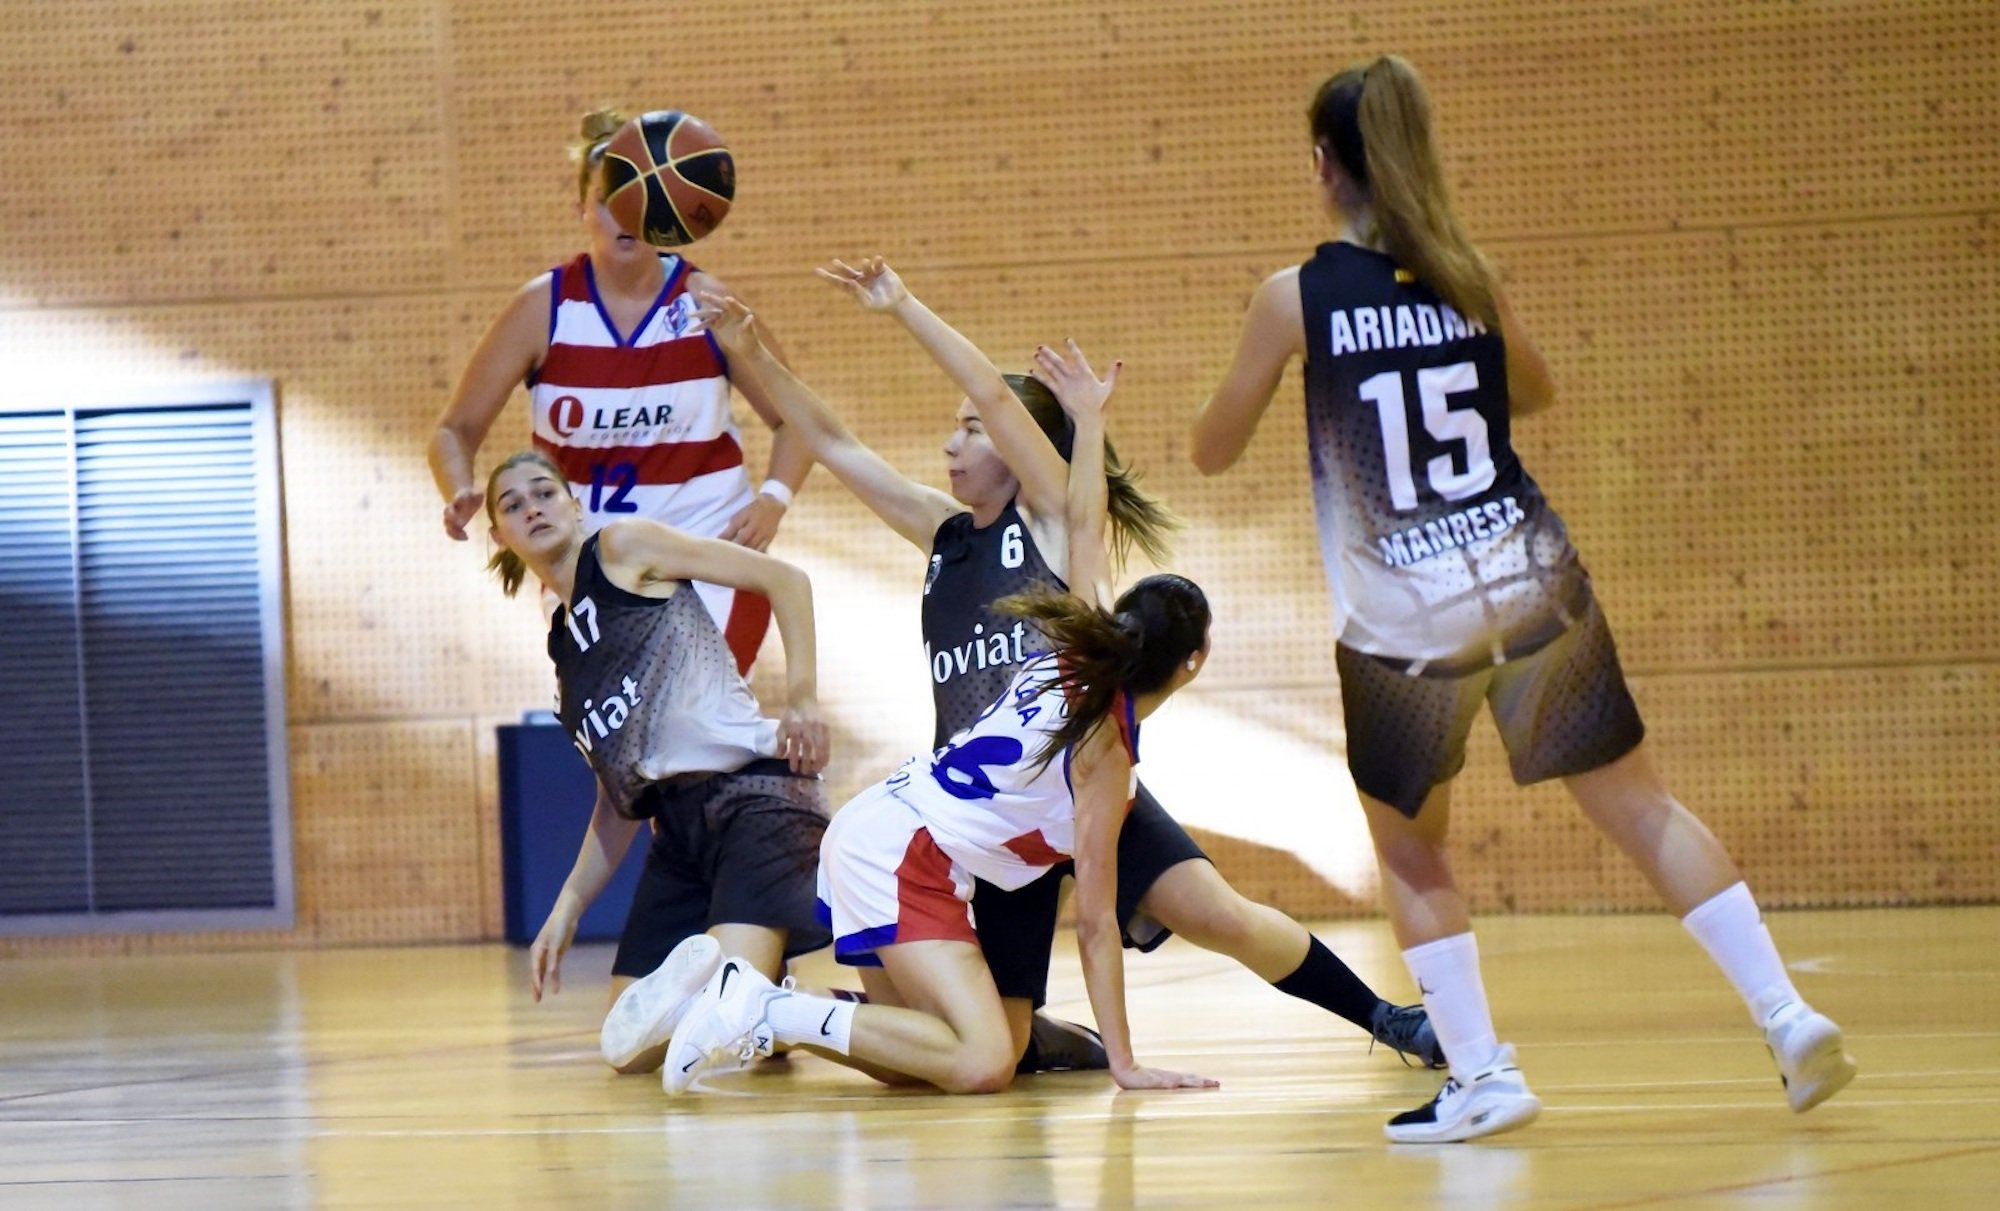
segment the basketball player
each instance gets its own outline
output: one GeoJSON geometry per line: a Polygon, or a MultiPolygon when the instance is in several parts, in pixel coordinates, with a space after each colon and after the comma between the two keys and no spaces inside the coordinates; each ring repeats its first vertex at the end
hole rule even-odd
{"type": "Polygon", "coordinates": [[[1739,992],[1776,1058],[1793,1111],[1803,1112],[1841,1089],[1855,1073],[1836,1025],[1806,1004],[1792,984],[1737,867],[1709,830],[1671,795],[1651,761],[1604,616],[1563,524],[1518,460],[1509,435],[1513,419],[1548,407],[1554,396],[1548,369],[1452,211],[1432,139],[1427,96],[1410,64],[1390,55],[1331,77],[1309,108],[1316,186],[1338,234],[1303,265],[1275,273],[1253,295],[1234,362],[1195,420],[1190,450],[1203,473],[1222,473],[1241,456],[1290,359],[1303,354],[1310,453],[1324,559],[1343,623],[1337,655],[1351,767],[1372,830],[1390,916],[1452,1071],[1435,1100],[1388,1122],[1392,1141],[1459,1141],[1528,1124],[1540,1108],[1491,1021],[1464,899],[1445,860],[1450,784],[1479,704],[1490,703],[1518,783],[1561,777],[1587,816],[1635,862],[1739,992]]]}
{"type": "Polygon", "coordinates": [[[810,584],[796,567],[738,544],[690,536],[643,518],[610,522],[592,536],[561,469],[539,452],[523,452],[499,464],[484,493],[498,551],[492,562],[510,596],[530,572],[561,599],[547,637],[560,688],[559,718],[596,773],[601,792],[577,861],[530,951],[531,994],[559,988],[561,963],[582,913],[601,891],[640,828],[650,822],[652,843],[613,964],[615,1001],[601,1035],[605,1059],[621,1072],[654,1070],[678,1014],[727,952],[777,977],[787,957],[823,947],[829,938],[815,915],[813,874],[828,811],[816,775],[827,759],[827,730],[816,705],[815,644],[810,584]],[[710,613],[690,585],[696,580],[760,593],[773,603],[786,656],[788,709],[779,721],[763,717],[710,613]]]}
{"type": "MultiPolygon", "coordinates": [[[[559,466],[584,506],[588,531],[622,518],[647,516],[693,536],[715,538],[766,550],[812,460],[753,384],[742,388],[751,405],[775,432],[767,479],[753,492],[730,404],[730,381],[720,352],[693,322],[693,290],[723,286],[675,253],[658,251],[621,231],[602,201],[600,172],[605,146],[625,120],[616,110],[585,114],[578,146],[578,214],[588,250],[522,286],[496,318],[470,360],[429,444],[429,464],[445,504],[443,527],[456,540],[482,505],[473,471],[473,458],[518,382],[530,388],[534,445],[559,466]]],[[[701,581],[696,588],[728,641],[740,671],[747,671],[769,626],[770,606],[759,595],[701,581]]]]}
{"type": "Polygon", "coordinates": [[[779,1044],[808,1047],[877,1074],[900,1073],[953,1093],[994,1092],[1009,1084],[1024,1037],[1002,1004],[969,912],[975,874],[999,887],[1019,888],[1073,857],[1077,881],[1077,928],[1085,981],[1114,1079],[1124,1089],[1213,1087],[1211,1079],[1141,1066],[1134,1057],[1126,1018],[1115,885],[1118,835],[1129,800],[1141,721],[1198,673],[1208,651],[1209,609],[1200,589],[1180,577],[1159,575],[1138,582],[1108,611],[1096,604],[1111,567],[1105,551],[1106,492],[1101,392],[1071,394],[1078,448],[1065,512],[1069,584],[1085,587],[1087,601],[1046,585],[1001,604],[1011,615],[1036,621],[1055,649],[1023,663],[1005,693],[934,754],[920,756],[837,811],[820,850],[819,897],[832,924],[838,959],[862,968],[868,1004],[839,1001],[774,985],[751,967],[729,957],[687,1010],[668,1048],[662,1084],[678,1094],[717,1063],[745,1062],[779,1044]]]}
{"type": "MultiPolygon", "coordinates": [[[[741,375],[759,378],[768,397],[821,462],[895,531],[930,556],[921,618],[933,681],[936,746],[972,723],[1008,687],[1025,661],[1045,648],[1031,621],[1001,612],[994,603],[1039,585],[1063,585],[1055,570],[1069,557],[1062,512],[1075,436],[1050,386],[1086,399],[1107,395],[1117,374],[1100,382],[1072,345],[1068,357],[1046,349],[1037,354],[1037,378],[1001,375],[978,349],[906,291],[894,272],[877,258],[857,268],[839,264],[824,272],[869,306],[895,316],[966,393],[945,451],[951,494],[905,478],[849,432],[834,413],[765,347],[757,323],[739,303],[704,294],[702,309],[741,375]]],[[[1207,949],[1231,956],[1281,990],[1337,1014],[1399,1052],[1438,1067],[1442,1061],[1420,1009],[1388,1004],[1297,921],[1238,894],[1143,786],[1118,838],[1118,915],[1127,944],[1150,951],[1174,932],[1207,949]]],[[[1017,1037],[1043,1001],[1065,863],[1049,875],[1013,891],[982,883],[973,902],[980,936],[1017,1037]]],[[[1135,545],[1160,558],[1171,516],[1107,450],[1110,531],[1117,551],[1135,545]]],[[[1060,1024],[1035,1013],[1033,1039],[1054,1049],[1060,1024]]]]}

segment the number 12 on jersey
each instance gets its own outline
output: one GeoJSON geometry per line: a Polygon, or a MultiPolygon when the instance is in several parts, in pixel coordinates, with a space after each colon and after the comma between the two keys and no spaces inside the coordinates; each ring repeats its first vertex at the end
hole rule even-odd
{"type": "MultiPolygon", "coordinates": [[[[1482,493],[1495,482],[1496,472],[1492,459],[1486,420],[1472,407],[1451,408],[1450,396],[1478,391],[1477,367],[1470,361],[1415,370],[1414,374],[1424,427],[1435,441],[1463,443],[1466,471],[1456,472],[1451,454],[1441,454],[1427,461],[1424,470],[1432,490],[1447,501],[1456,501],[1482,493]]],[[[1405,381],[1401,371],[1383,371],[1363,381],[1357,389],[1361,398],[1376,404],[1383,438],[1384,459],[1392,505],[1399,511],[1415,510],[1419,503],[1408,430],[1405,381]]]]}

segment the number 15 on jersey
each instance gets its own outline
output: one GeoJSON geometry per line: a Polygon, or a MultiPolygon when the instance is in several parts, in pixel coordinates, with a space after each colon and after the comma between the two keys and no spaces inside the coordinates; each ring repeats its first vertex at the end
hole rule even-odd
{"type": "MultiPolygon", "coordinates": [[[[1496,479],[1486,419],[1472,406],[1451,407],[1450,396],[1475,393],[1480,387],[1476,366],[1470,361],[1418,369],[1413,372],[1423,427],[1437,443],[1459,443],[1464,451],[1464,472],[1458,471],[1449,452],[1430,458],[1422,468],[1432,491],[1447,501],[1457,501],[1485,492],[1496,479]]],[[[1417,509],[1419,498],[1408,430],[1405,373],[1385,370],[1359,383],[1359,397],[1376,405],[1383,438],[1384,461],[1392,505],[1400,512],[1417,509]]]]}

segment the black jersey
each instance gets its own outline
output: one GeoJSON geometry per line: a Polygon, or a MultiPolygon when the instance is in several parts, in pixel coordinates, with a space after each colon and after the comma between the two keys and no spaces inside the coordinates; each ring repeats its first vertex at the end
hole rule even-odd
{"type": "Polygon", "coordinates": [[[1328,243],[1300,268],[1299,285],[1306,339],[1305,388],[1309,447],[1323,558],[1342,619],[1342,642],[1365,652],[1447,665],[1501,660],[1544,643],[1562,631],[1579,596],[1581,574],[1563,525],[1521,466],[1511,443],[1504,345],[1479,320],[1461,315],[1385,254],[1347,243],[1328,243]]]}
{"type": "Polygon", "coordinates": [[[720,630],[689,582],[666,599],[628,593],[606,578],[597,554],[598,538],[592,535],[580,550],[570,602],[554,611],[547,650],[555,665],[559,687],[559,719],[606,789],[615,808],[629,817],[649,785],[684,772],[729,773],[776,752],[776,722],[763,717],[720,630]]]}
{"type": "Polygon", "coordinates": [[[968,726],[1008,687],[1019,665],[1048,649],[1043,637],[1029,621],[995,610],[996,601],[1041,583],[1066,590],[1066,583],[1047,565],[1015,503],[1011,500],[992,524],[975,528],[971,513],[956,513],[940,525],[934,537],[922,604],[922,626],[933,689],[936,725],[932,747],[942,746],[952,735],[968,726]]]}

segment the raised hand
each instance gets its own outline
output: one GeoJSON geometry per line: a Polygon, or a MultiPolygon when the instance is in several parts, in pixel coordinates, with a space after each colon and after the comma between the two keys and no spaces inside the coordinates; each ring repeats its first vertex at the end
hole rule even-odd
{"type": "Polygon", "coordinates": [[[1060,352],[1045,345],[1037,347],[1030,374],[1053,393],[1066,414],[1074,420],[1083,415],[1101,414],[1107,406],[1122,368],[1122,360],[1114,361],[1106,375],[1100,380],[1074,340],[1066,340],[1066,352],[1060,352]]]}
{"type": "Polygon", "coordinates": [[[837,259],[833,260],[831,267],[819,267],[815,271],[818,276],[843,288],[866,309],[872,311],[887,311],[909,296],[898,276],[880,255],[863,259],[858,267],[837,259]]]}
{"type": "Polygon", "coordinates": [[[695,295],[698,304],[693,315],[729,354],[747,358],[762,348],[762,338],[754,315],[740,299],[711,290],[700,290],[695,295]]]}

